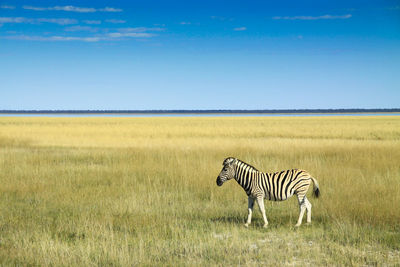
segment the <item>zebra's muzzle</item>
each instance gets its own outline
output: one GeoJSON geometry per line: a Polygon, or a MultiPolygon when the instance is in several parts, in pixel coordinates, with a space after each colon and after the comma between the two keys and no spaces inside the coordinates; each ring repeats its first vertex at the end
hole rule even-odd
{"type": "Polygon", "coordinates": [[[223,182],[218,175],[216,182],[218,186],[222,186],[223,182]]]}

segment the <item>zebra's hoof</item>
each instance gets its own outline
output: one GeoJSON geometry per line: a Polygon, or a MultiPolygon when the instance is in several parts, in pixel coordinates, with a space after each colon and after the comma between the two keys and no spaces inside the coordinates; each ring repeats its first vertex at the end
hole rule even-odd
{"type": "Polygon", "coordinates": [[[307,226],[311,226],[313,224],[311,222],[307,222],[306,224],[307,226]]]}
{"type": "Polygon", "coordinates": [[[250,226],[248,225],[250,224],[246,223],[243,225],[247,228],[250,226]]]}
{"type": "Polygon", "coordinates": [[[301,224],[297,224],[293,227],[298,228],[299,228],[301,224]]]}
{"type": "Polygon", "coordinates": [[[264,223],[263,228],[268,228],[268,224],[265,224],[264,223]]]}

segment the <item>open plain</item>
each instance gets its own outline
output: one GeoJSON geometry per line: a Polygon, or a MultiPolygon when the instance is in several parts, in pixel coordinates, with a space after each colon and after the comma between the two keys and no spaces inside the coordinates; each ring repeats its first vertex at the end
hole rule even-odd
{"type": "Polygon", "coordinates": [[[307,266],[312,265],[397,266],[400,260],[400,116],[338,116],[256,117],[146,117],[142,118],[78,117],[0,117],[0,265],[68,266],[191,265],[307,266]],[[298,230],[293,227],[298,216],[298,205],[295,196],[284,202],[265,202],[269,226],[264,230],[260,213],[255,206],[252,226],[244,228],[247,211],[247,196],[234,180],[219,188],[214,181],[221,170],[224,157],[234,156],[264,171],[270,172],[296,168],[305,169],[318,179],[322,196],[318,199],[313,198],[309,189],[309,199],[313,206],[313,221],[311,226],[302,225],[298,230]]]}

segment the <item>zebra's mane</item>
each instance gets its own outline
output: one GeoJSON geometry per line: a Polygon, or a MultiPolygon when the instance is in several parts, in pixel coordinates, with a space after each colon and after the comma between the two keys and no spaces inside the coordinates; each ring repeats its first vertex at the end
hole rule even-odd
{"type": "Polygon", "coordinates": [[[260,171],[258,169],[251,165],[241,160],[237,159],[238,162],[241,163],[246,167],[250,167],[250,169],[256,171],[260,171]]]}

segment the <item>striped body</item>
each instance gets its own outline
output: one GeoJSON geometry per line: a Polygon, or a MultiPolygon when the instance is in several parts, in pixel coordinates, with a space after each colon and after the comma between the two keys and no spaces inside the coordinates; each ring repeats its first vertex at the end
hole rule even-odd
{"type": "Polygon", "coordinates": [[[307,222],[311,224],[311,204],[305,196],[312,181],[314,185],[314,193],[317,198],[319,195],[319,189],[318,182],[310,174],[303,170],[295,169],[272,173],[267,173],[261,172],[252,166],[235,158],[230,157],[224,160],[223,165],[224,166],[217,179],[217,185],[221,187],[224,182],[234,178],[242,187],[248,196],[248,218],[245,226],[250,225],[254,201],[257,200],[258,205],[263,216],[265,228],[268,224],[264,207],[264,199],[275,201],[282,201],[287,199],[296,194],[299,204],[300,212],[298,221],[296,226],[300,226],[305,211],[307,210],[307,222]]]}
{"type": "Polygon", "coordinates": [[[249,165],[239,160],[236,166],[236,174],[235,179],[242,187],[245,191],[247,195],[256,198],[260,197],[274,201],[282,201],[287,199],[295,193],[305,195],[311,182],[311,176],[306,171],[295,169],[272,173],[267,173],[261,172],[249,165]]]}

